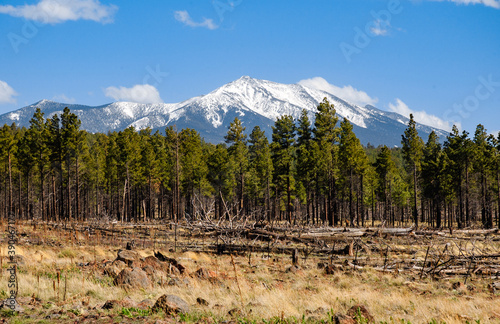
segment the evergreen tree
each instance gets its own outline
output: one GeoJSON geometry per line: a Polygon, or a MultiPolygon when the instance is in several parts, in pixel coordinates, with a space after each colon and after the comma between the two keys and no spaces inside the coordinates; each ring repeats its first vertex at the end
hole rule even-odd
{"type": "Polygon", "coordinates": [[[418,211],[417,198],[418,174],[420,170],[423,153],[423,147],[424,145],[422,139],[419,137],[415,122],[412,114],[410,114],[410,120],[407,128],[402,136],[402,152],[408,173],[413,185],[413,216],[416,228],[418,225],[418,211]]]}
{"type": "Polygon", "coordinates": [[[237,192],[238,210],[244,211],[245,180],[248,168],[248,149],[246,141],[247,135],[244,133],[246,128],[242,126],[241,121],[236,117],[233,122],[231,122],[227,133],[225,137],[225,142],[230,145],[228,150],[234,164],[235,174],[237,185],[237,192]]]}
{"type": "Polygon", "coordinates": [[[72,113],[68,107],[65,107],[61,116],[61,139],[63,159],[66,167],[66,207],[67,219],[71,220],[73,216],[78,220],[82,218],[80,211],[80,157],[86,148],[85,133],[80,130],[81,121],[78,118],[76,114],[72,113]]]}
{"type": "Polygon", "coordinates": [[[207,188],[207,182],[206,178],[208,170],[204,156],[201,138],[197,131],[188,128],[181,131],[179,135],[180,143],[179,149],[181,169],[182,169],[181,178],[182,187],[186,202],[186,213],[189,218],[193,219],[198,215],[194,215],[194,202],[196,190],[201,196],[207,188]]]}
{"type": "Polygon", "coordinates": [[[435,220],[436,227],[441,228],[441,205],[443,198],[443,175],[445,167],[445,162],[437,134],[433,130],[429,136],[428,140],[423,151],[422,170],[422,194],[431,204],[431,209],[430,207],[432,217],[431,220],[435,220]]]}
{"type": "Polygon", "coordinates": [[[313,150],[318,154],[315,154],[316,159],[317,178],[316,182],[318,187],[317,190],[326,194],[325,207],[326,217],[330,226],[337,225],[339,220],[337,213],[336,194],[336,174],[338,171],[337,161],[338,155],[338,147],[336,144],[338,141],[338,130],[337,125],[338,119],[334,105],[329,103],[326,97],[318,106],[315,118],[313,133],[316,144],[313,150]]]}
{"type": "Polygon", "coordinates": [[[30,127],[26,133],[30,155],[34,165],[38,171],[39,181],[40,209],[40,217],[44,220],[46,220],[44,185],[46,166],[48,162],[48,149],[46,143],[47,135],[47,131],[44,119],[44,115],[39,108],[37,108],[32,119],[30,121],[30,127]]]}
{"type": "MultiPolygon", "coordinates": [[[[449,195],[454,196],[456,201],[458,199],[458,212],[456,216],[457,224],[459,228],[470,225],[471,218],[470,215],[469,190],[470,186],[469,175],[471,170],[472,164],[471,162],[473,153],[472,150],[472,142],[468,137],[468,132],[464,131],[460,135],[458,128],[454,125],[444,144],[444,152],[446,156],[447,166],[445,174],[447,179],[449,180],[449,185],[451,192],[449,195]]],[[[449,225],[451,227],[451,221],[449,225]]]]}
{"type": "Polygon", "coordinates": [[[7,207],[8,211],[11,215],[15,215],[15,212],[13,200],[13,187],[12,170],[17,151],[18,137],[16,136],[17,130],[15,123],[11,126],[5,125],[0,129],[0,158],[5,161],[6,166],[7,164],[8,182],[8,205],[7,207]]]}
{"type": "Polygon", "coordinates": [[[315,161],[314,153],[317,152],[313,148],[313,143],[311,123],[307,114],[307,112],[304,108],[298,121],[297,134],[298,134],[297,143],[297,178],[302,188],[304,188],[305,192],[306,213],[308,222],[312,219],[310,210],[312,197],[312,192],[315,186],[314,181],[316,176],[315,161]]]}
{"type": "Polygon", "coordinates": [[[233,194],[233,190],[235,186],[235,179],[233,176],[233,166],[231,162],[227,148],[224,144],[218,144],[211,147],[210,153],[207,159],[208,175],[208,180],[214,189],[215,205],[215,212],[216,218],[229,218],[228,207],[226,202],[228,197],[229,197],[233,194]]]}
{"type": "Polygon", "coordinates": [[[368,161],[366,154],[359,140],[354,133],[352,124],[345,118],[341,123],[340,131],[339,154],[339,162],[345,184],[344,187],[348,191],[349,199],[349,209],[350,223],[354,226],[354,219],[358,220],[358,224],[359,226],[359,221],[357,217],[357,212],[358,208],[355,208],[353,194],[357,193],[357,202],[361,201],[361,206],[362,222],[364,220],[363,176],[368,161]],[[355,184],[360,184],[355,187],[355,184]]]}
{"type": "Polygon", "coordinates": [[[484,227],[489,228],[493,228],[493,217],[491,209],[491,200],[489,187],[488,183],[489,179],[489,172],[492,168],[493,162],[493,149],[488,139],[489,135],[483,125],[479,124],[476,129],[473,141],[474,145],[474,153],[473,166],[478,174],[480,186],[481,221],[484,227]]]}
{"type": "Polygon", "coordinates": [[[289,115],[285,115],[280,117],[275,121],[275,125],[272,127],[273,131],[272,138],[271,150],[274,172],[274,179],[276,191],[275,199],[279,199],[282,192],[286,192],[286,201],[285,208],[287,221],[291,223],[292,219],[292,198],[291,196],[295,186],[293,174],[294,153],[295,133],[295,126],[293,117],[289,115]]]}
{"type": "Polygon", "coordinates": [[[272,181],[273,165],[271,157],[271,152],[269,142],[264,132],[260,128],[259,126],[255,126],[250,135],[249,157],[250,174],[254,185],[253,196],[258,199],[264,197],[264,209],[269,222],[271,217],[270,202],[270,185],[272,181]]]}
{"type": "Polygon", "coordinates": [[[379,200],[384,202],[384,220],[388,220],[390,209],[391,204],[392,206],[392,187],[394,175],[396,171],[396,167],[394,162],[392,158],[391,150],[387,146],[383,146],[380,151],[378,155],[374,164],[375,169],[377,176],[377,188],[376,192],[379,200]]]}

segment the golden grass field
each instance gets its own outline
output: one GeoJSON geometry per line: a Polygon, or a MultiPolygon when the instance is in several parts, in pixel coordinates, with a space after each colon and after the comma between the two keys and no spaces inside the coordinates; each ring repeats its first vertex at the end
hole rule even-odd
{"type": "MultiPolygon", "coordinates": [[[[385,273],[371,268],[338,270],[333,274],[327,274],[317,266],[319,259],[313,256],[299,262],[300,269],[294,272],[286,272],[291,265],[290,256],[274,254],[268,259],[267,254],[257,253],[234,256],[234,268],[229,255],[220,255],[183,251],[173,252],[160,248],[161,253],[173,258],[186,267],[186,273],[177,276],[188,280],[189,286],[168,285],[168,275],[149,289],[134,289],[126,290],[113,285],[113,279],[99,271],[99,265],[104,260],[115,260],[118,249],[123,247],[75,240],[71,242],[58,233],[44,234],[31,233],[33,227],[18,225],[18,231],[31,235],[46,235],[44,244],[25,244],[22,239],[16,246],[16,254],[24,256],[18,270],[18,302],[26,309],[23,313],[13,314],[4,308],[1,314],[4,321],[15,323],[90,322],[114,323],[119,322],[204,322],[208,323],[233,321],[262,323],[267,322],[281,323],[326,322],[334,321],[332,315],[345,312],[354,304],[364,304],[378,323],[500,323],[500,294],[489,290],[487,286],[493,280],[476,277],[469,278],[465,287],[456,289],[452,287],[454,282],[465,281],[461,277],[438,280],[427,277],[421,279],[413,273],[385,273]],[[192,307],[188,315],[168,315],[143,312],[129,313],[121,309],[104,310],[100,307],[108,300],[130,299],[137,303],[146,299],[154,301],[163,294],[178,295],[192,307]],[[201,267],[207,269],[215,280],[200,279],[193,275],[201,267]],[[208,307],[197,304],[197,298],[202,298],[209,302],[208,307]],[[232,309],[239,309],[237,313],[227,314],[232,309]],[[79,266],[91,262],[88,266],[79,266]]],[[[2,270],[0,280],[1,299],[7,298],[7,244],[0,245],[2,258],[2,270]]],[[[136,250],[144,257],[154,254],[152,249],[138,246],[136,250]]],[[[498,251],[498,246],[482,246],[483,250],[498,251]]],[[[425,255],[424,251],[417,253],[421,259],[425,255]]]]}

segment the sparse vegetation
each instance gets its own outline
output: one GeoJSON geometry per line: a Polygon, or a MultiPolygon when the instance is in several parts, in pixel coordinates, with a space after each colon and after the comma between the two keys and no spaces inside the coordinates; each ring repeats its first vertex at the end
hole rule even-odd
{"type": "MultiPolygon", "coordinates": [[[[163,254],[179,261],[186,269],[184,274],[166,274],[156,278],[149,289],[125,289],[115,286],[112,278],[103,271],[105,260],[115,260],[117,249],[125,247],[125,242],[134,236],[130,234],[106,240],[101,236],[101,245],[93,244],[98,235],[94,232],[91,240],[71,242],[64,233],[64,226],[33,233],[33,226],[18,223],[19,233],[26,233],[19,242],[18,250],[25,260],[19,271],[19,299],[27,314],[41,320],[63,311],[59,321],[72,320],[72,316],[84,319],[89,316],[137,321],[153,321],[167,317],[177,321],[215,323],[232,319],[241,323],[335,323],[335,317],[346,312],[355,305],[364,304],[378,323],[430,323],[434,324],[475,323],[493,323],[500,320],[500,315],[494,311],[498,300],[498,292],[489,290],[488,285],[495,281],[494,277],[477,273],[470,276],[467,284],[462,289],[463,276],[424,276],[420,280],[420,271],[403,270],[399,273],[394,273],[395,265],[401,260],[414,258],[413,249],[421,249],[420,245],[428,244],[425,237],[415,238],[403,236],[378,239],[371,237],[362,238],[362,242],[377,240],[395,250],[389,257],[387,271],[367,263],[367,254],[363,251],[358,253],[358,268],[345,264],[353,262],[355,256],[338,255],[332,263],[345,266],[337,267],[334,274],[327,274],[318,264],[332,261],[314,253],[305,258],[301,255],[298,268],[295,272],[286,271],[291,265],[290,255],[273,252],[267,258],[267,253],[251,253],[251,264],[247,253],[233,256],[241,292],[235,279],[235,274],[230,255],[222,255],[185,251],[185,247],[203,246],[203,238],[196,238],[189,231],[178,230],[177,252],[168,252],[175,244],[173,236],[161,245],[150,237],[135,251],[142,257],[153,255],[153,246],[163,254]],[[167,315],[161,312],[151,312],[150,303],[139,304],[144,300],[154,301],[164,294],[178,295],[192,307],[187,314],[167,315]],[[117,307],[108,310],[100,309],[109,300],[119,300],[117,307]],[[78,260],[63,255],[67,249],[79,254],[78,260]],[[201,268],[207,269],[207,278],[199,277],[194,273],[201,268]],[[32,237],[51,243],[46,245],[31,244],[32,237]],[[198,298],[205,300],[208,304],[199,304],[198,298]],[[57,281],[57,273],[66,280],[57,281]]],[[[498,240],[479,240],[483,254],[500,250],[498,240]]],[[[357,323],[368,323],[367,318],[359,311],[354,314],[357,323]]],[[[1,316],[22,321],[22,317],[10,312],[3,312],[1,316]]],[[[451,244],[459,238],[450,236],[438,244],[451,244]]],[[[382,265],[386,258],[382,255],[375,263],[382,265]]],[[[283,238],[283,245],[292,243],[283,238]]],[[[418,258],[422,264],[425,254],[418,258]]],[[[370,259],[377,259],[372,251],[370,259]]],[[[6,251],[5,245],[1,245],[2,251],[6,251]]]]}

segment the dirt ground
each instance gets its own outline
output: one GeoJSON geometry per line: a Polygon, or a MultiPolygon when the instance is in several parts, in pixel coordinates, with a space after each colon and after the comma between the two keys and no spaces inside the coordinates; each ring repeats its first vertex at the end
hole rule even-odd
{"type": "MultiPolygon", "coordinates": [[[[313,240],[310,234],[284,235],[267,239],[265,235],[259,238],[249,232],[232,235],[215,230],[213,235],[203,235],[211,231],[179,226],[177,230],[168,225],[144,226],[97,225],[66,226],[51,224],[17,223],[17,241],[15,245],[19,311],[2,308],[0,320],[11,323],[63,323],[67,322],[110,323],[124,322],[141,323],[197,322],[214,323],[244,322],[261,323],[303,323],[307,322],[342,323],[500,323],[500,264],[500,233],[475,231],[448,233],[433,231],[391,235],[369,230],[358,236],[360,230],[317,234],[313,240]],[[158,252],[180,264],[184,269],[181,273],[166,262],[166,268],[156,268],[148,273],[149,283],[147,287],[130,287],[116,284],[115,275],[106,270],[129,241],[131,246],[139,258],[131,267],[144,267],[144,260],[158,252]],[[162,295],[175,295],[185,301],[190,309],[185,313],[166,312],[154,308],[155,301],[162,295]],[[371,316],[345,316],[354,305],[364,305],[371,316]],[[290,251],[296,250],[295,266],[290,251]]],[[[0,299],[8,298],[9,265],[7,234],[1,240],[0,299]]],[[[265,233],[275,233],[279,231],[267,228],[265,233]]],[[[2,224],[2,233],[6,233],[6,225],[2,224]]]]}

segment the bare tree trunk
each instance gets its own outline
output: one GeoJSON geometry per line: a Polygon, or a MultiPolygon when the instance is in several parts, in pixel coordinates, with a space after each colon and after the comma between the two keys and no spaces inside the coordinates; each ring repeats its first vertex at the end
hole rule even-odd
{"type": "Polygon", "coordinates": [[[8,156],[8,165],[9,183],[9,196],[8,207],[9,213],[14,214],[13,202],[13,198],[12,179],[12,174],[11,159],[11,155],[9,151],[8,156]]]}
{"type": "Polygon", "coordinates": [[[417,199],[417,171],[415,161],[413,165],[413,166],[414,194],[414,205],[413,214],[416,228],[418,228],[418,218],[417,199]]]}

